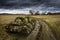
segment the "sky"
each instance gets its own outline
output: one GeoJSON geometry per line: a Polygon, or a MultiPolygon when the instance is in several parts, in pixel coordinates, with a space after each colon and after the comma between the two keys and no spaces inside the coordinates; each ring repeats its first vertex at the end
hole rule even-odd
{"type": "Polygon", "coordinates": [[[13,13],[14,14],[19,13],[28,14],[29,12],[29,10],[38,11],[41,13],[44,12],[60,12],[60,0],[0,0],[0,13],[13,13]]]}

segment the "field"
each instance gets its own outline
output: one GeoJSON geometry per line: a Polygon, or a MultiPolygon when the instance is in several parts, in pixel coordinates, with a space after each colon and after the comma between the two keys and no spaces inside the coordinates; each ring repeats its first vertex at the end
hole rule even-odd
{"type": "MultiPolygon", "coordinates": [[[[0,40],[4,40],[1,38],[6,37],[2,35],[6,34],[6,32],[4,30],[4,26],[9,23],[13,21],[16,17],[25,16],[30,16],[35,17],[43,21],[47,24],[49,25],[49,29],[50,27],[55,36],[57,40],[60,40],[60,15],[0,15],[0,40]]],[[[11,36],[7,36],[9,38],[11,36]]],[[[8,35],[9,34],[7,34],[7,35],[8,35]]],[[[6,38],[4,38],[4,39],[5,39],[6,38]]],[[[7,40],[8,40],[8,39],[7,38],[7,40]]],[[[11,40],[11,39],[10,38],[10,40],[11,40]]]]}

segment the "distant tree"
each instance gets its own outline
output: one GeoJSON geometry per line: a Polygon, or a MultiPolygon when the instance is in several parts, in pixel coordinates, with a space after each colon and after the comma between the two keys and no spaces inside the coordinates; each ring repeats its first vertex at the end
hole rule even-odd
{"type": "Polygon", "coordinates": [[[60,13],[56,12],[58,13],[52,13],[50,12],[46,15],[60,15],[60,13]]]}
{"type": "Polygon", "coordinates": [[[32,15],[33,15],[33,11],[31,10],[28,12],[32,15]]]}
{"type": "Polygon", "coordinates": [[[50,12],[48,12],[47,15],[52,15],[52,13],[50,12]]]}
{"type": "Polygon", "coordinates": [[[42,15],[47,15],[44,13],[42,13],[42,15]]]}
{"type": "Polygon", "coordinates": [[[35,15],[39,15],[39,11],[38,10],[35,14],[35,15]]]}

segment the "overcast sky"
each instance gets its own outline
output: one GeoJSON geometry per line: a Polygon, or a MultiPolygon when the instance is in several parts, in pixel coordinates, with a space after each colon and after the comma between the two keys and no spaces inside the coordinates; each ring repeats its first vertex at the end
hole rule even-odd
{"type": "Polygon", "coordinates": [[[59,11],[60,11],[60,0],[0,0],[0,13],[9,13],[10,10],[10,13],[25,13],[26,12],[27,14],[29,10],[30,10],[41,11],[39,12],[44,11],[54,11],[52,12],[56,11],[54,12],[59,11]],[[3,12],[3,10],[4,10],[4,11],[3,12]],[[23,12],[23,11],[24,11],[25,12],[23,12]]]}

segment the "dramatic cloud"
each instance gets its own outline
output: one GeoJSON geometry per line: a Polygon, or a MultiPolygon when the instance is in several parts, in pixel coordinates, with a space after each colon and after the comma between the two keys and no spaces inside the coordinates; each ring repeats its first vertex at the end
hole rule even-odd
{"type": "Polygon", "coordinates": [[[25,7],[36,6],[36,5],[40,6],[42,4],[46,5],[44,6],[49,6],[60,7],[60,0],[0,0],[0,7],[1,7],[5,8],[3,7],[8,8],[18,8],[25,7]]]}
{"type": "Polygon", "coordinates": [[[29,10],[40,11],[40,12],[43,12],[43,11],[45,12],[45,11],[51,11],[51,12],[54,11],[55,12],[55,11],[60,11],[60,0],[0,0],[0,13],[3,13],[3,12],[9,12],[10,11],[11,14],[12,12],[19,13],[24,11],[25,12],[28,13],[29,10]],[[2,10],[2,9],[4,9],[2,10]],[[11,9],[13,9],[11,10],[11,9]],[[23,10],[21,11],[21,10],[23,10]],[[9,10],[8,10],[9,9],[9,10]],[[17,10],[18,9],[18,10],[17,10]],[[4,10],[4,11],[3,11],[4,10]],[[19,11],[20,11],[20,12],[19,11]]]}

